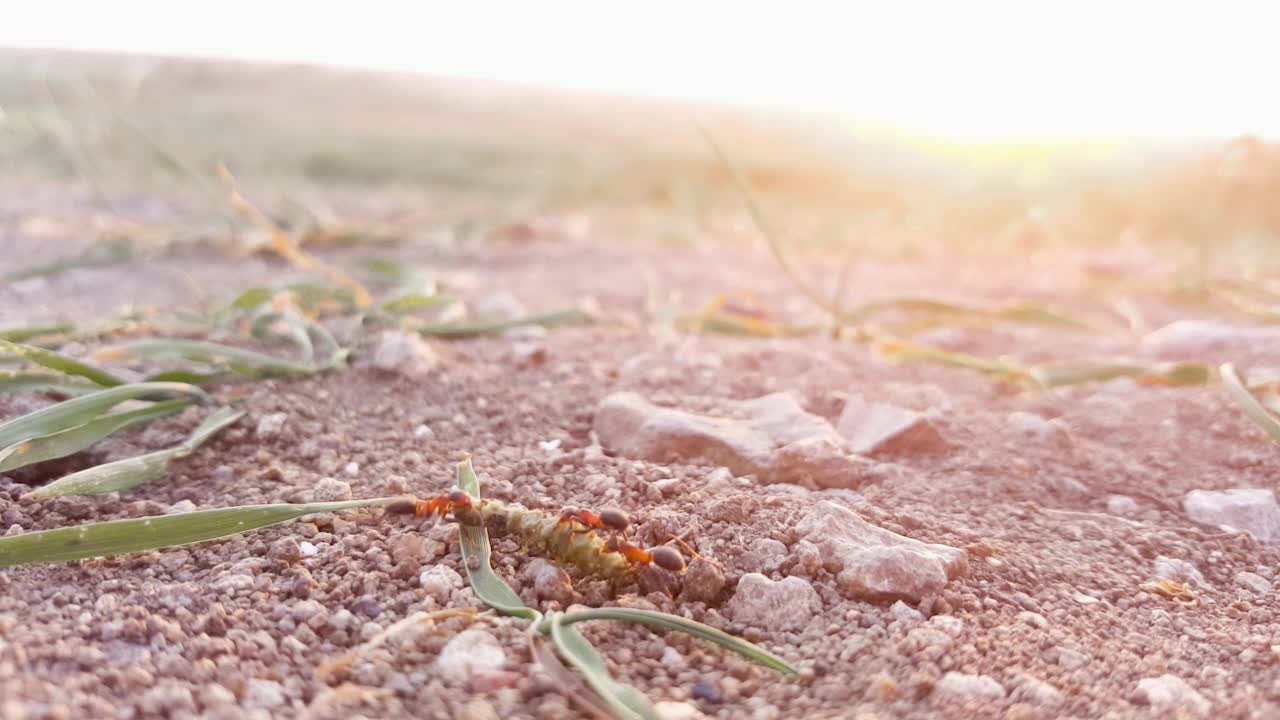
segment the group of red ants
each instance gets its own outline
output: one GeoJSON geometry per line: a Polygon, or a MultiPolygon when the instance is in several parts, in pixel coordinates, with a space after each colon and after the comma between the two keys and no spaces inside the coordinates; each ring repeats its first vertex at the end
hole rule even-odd
{"type": "MultiPolygon", "coordinates": [[[[644,548],[628,540],[626,536],[631,526],[630,517],[621,509],[609,508],[597,512],[577,507],[566,507],[559,512],[558,524],[569,527],[570,537],[579,532],[599,532],[608,535],[603,547],[604,552],[617,552],[634,566],[654,565],[667,571],[680,572],[685,569],[685,560],[679,551],[667,545],[644,548]]],[[[457,517],[458,511],[474,507],[473,498],[464,491],[456,488],[449,493],[428,499],[408,498],[392,502],[385,507],[386,512],[393,514],[443,518],[452,511],[457,517]]],[[[672,538],[677,542],[684,544],[679,538],[672,538]]]]}

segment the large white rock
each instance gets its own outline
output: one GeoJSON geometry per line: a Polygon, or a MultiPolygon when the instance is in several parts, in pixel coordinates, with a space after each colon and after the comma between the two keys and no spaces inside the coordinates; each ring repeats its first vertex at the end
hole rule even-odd
{"type": "Polygon", "coordinates": [[[1209,712],[1211,705],[1208,700],[1179,677],[1169,674],[1140,680],[1132,696],[1137,703],[1149,705],[1158,710],[1166,711],[1183,710],[1202,716],[1209,712]]]}
{"type": "Polygon", "coordinates": [[[471,628],[460,633],[448,641],[434,663],[435,669],[445,680],[460,684],[467,682],[474,674],[501,670],[506,664],[505,652],[497,639],[488,631],[477,628],[471,628]]]}
{"type": "Polygon", "coordinates": [[[798,630],[804,628],[823,607],[822,600],[809,582],[799,577],[788,577],[778,581],[774,581],[758,573],[748,573],[741,577],[733,595],[728,602],[725,609],[727,616],[738,622],[768,630],[798,630]]]}
{"type": "Polygon", "coordinates": [[[1269,542],[1280,540],[1280,509],[1273,491],[1269,489],[1250,488],[1221,491],[1193,490],[1186,494],[1183,504],[1185,513],[1194,521],[1229,531],[1240,530],[1249,532],[1260,541],[1269,542]]]}

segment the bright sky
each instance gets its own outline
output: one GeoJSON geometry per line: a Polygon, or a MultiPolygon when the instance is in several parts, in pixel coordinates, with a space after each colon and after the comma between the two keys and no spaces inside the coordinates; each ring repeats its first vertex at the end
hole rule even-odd
{"type": "Polygon", "coordinates": [[[308,62],[499,79],[545,85],[845,113],[858,121],[967,142],[1028,141],[1098,136],[1164,138],[1228,136],[1250,131],[1280,139],[1280,94],[1276,93],[1280,46],[1274,39],[1280,13],[1265,2],[1188,3],[1132,1],[1052,3],[1022,2],[741,2],[649,0],[641,3],[463,0],[444,2],[237,0],[192,3],[138,0],[38,0],[9,7],[0,28],[0,46],[106,50],[308,62]]]}

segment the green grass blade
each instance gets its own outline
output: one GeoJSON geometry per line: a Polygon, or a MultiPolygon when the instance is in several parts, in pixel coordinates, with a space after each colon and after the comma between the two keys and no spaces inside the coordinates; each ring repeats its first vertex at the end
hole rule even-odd
{"type": "Polygon", "coordinates": [[[1203,385],[1208,383],[1213,375],[1211,367],[1202,363],[1171,363],[1148,365],[1119,361],[1068,361],[1064,362],[1046,363],[1027,368],[1029,375],[1044,389],[1049,389],[1092,382],[1103,382],[1122,377],[1132,377],[1140,383],[1179,386],[1203,385]]]}
{"type": "Polygon", "coordinates": [[[434,324],[415,329],[424,336],[458,338],[500,334],[511,329],[528,326],[537,326],[550,327],[559,325],[589,323],[594,321],[593,316],[580,308],[570,308],[511,319],[473,320],[434,324]]]}
{"type": "Polygon", "coordinates": [[[604,700],[587,686],[581,676],[568,667],[551,645],[550,641],[537,631],[537,624],[530,624],[528,633],[531,655],[535,661],[548,673],[557,685],[559,690],[579,705],[584,712],[599,720],[612,720],[613,714],[604,700]]]}
{"type": "Polygon", "coordinates": [[[1027,369],[1013,363],[944,350],[939,348],[898,338],[885,336],[878,339],[875,346],[882,356],[891,361],[906,363],[924,362],[968,369],[1018,382],[1034,381],[1027,369]]]}
{"type": "Polygon", "coordinates": [[[582,675],[586,682],[607,705],[616,716],[623,720],[657,720],[656,711],[646,697],[635,688],[616,681],[609,674],[603,658],[587,640],[572,626],[563,622],[565,615],[554,612],[548,619],[550,634],[561,656],[582,675]]]}
{"type": "Polygon", "coordinates": [[[124,357],[174,357],[218,367],[223,367],[240,376],[256,379],[286,375],[308,375],[317,373],[320,368],[307,363],[300,363],[282,359],[254,351],[207,341],[168,338],[138,340],[119,347],[101,351],[100,356],[113,358],[124,357]]]}
{"type": "Polygon", "coordinates": [[[85,424],[45,436],[19,442],[0,450],[0,472],[5,472],[29,465],[74,454],[125,428],[176,413],[193,403],[189,400],[178,399],[158,403],[135,410],[100,417],[85,424]]]}
{"type": "Polygon", "coordinates": [[[667,630],[679,631],[716,644],[738,653],[762,665],[786,674],[797,674],[796,670],[784,660],[756,645],[701,623],[677,616],[643,609],[608,607],[571,612],[558,619],[565,625],[592,620],[609,620],[641,623],[667,630]]]}
{"type": "Polygon", "coordinates": [[[102,522],[28,533],[0,538],[0,567],[61,562],[166,548],[230,536],[295,519],[306,515],[376,505],[384,505],[396,498],[377,498],[337,502],[257,505],[196,511],[170,515],[102,522]]]}
{"type": "Polygon", "coordinates": [[[255,287],[244,291],[234,299],[230,305],[230,309],[238,311],[251,310],[268,301],[272,298],[273,292],[267,288],[255,287]]]}
{"type": "Polygon", "coordinates": [[[403,313],[438,307],[454,302],[454,298],[440,294],[427,295],[416,293],[410,293],[388,301],[381,306],[382,311],[393,313],[403,313]]]}
{"type": "Polygon", "coordinates": [[[41,337],[66,334],[74,330],[74,326],[65,324],[61,325],[41,326],[31,326],[7,329],[0,332],[0,338],[9,342],[22,343],[41,337]]]}
{"type": "Polygon", "coordinates": [[[107,409],[127,400],[152,399],[175,396],[190,398],[196,403],[203,404],[209,401],[209,396],[198,387],[183,383],[153,382],[123,385],[98,391],[46,407],[0,424],[0,447],[6,447],[21,441],[48,435],[84,424],[94,419],[107,409]]]}
{"type": "MultiPolygon", "coordinates": [[[[542,616],[537,610],[527,607],[510,586],[494,573],[491,564],[491,547],[486,527],[459,525],[460,545],[468,578],[473,590],[482,601],[499,612],[536,621],[542,616]]],[[[479,482],[469,456],[457,465],[456,481],[459,488],[476,500],[480,499],[479,482]]]]}
{"type": "Polygon", "coordinates": [[[128,489],[162,476],[172,461],[190,454],[211,436],[239,419],[244,413],[221,408],[203,421],[184,442],[174,447],[89,468],[68,475],[24,495],[24,499],[45,499],[58,496],[104,494],[128,489]]]}
{"type": "Polygon", "coordinates": [[[1274,441],[1280,442],[1280,421],[1266,409],[1248,389],[1242,381],[1231,363],[1225,363],[1219,369],[1219,373],[1228,392],[1248,417],[1274,441]]]}
{"type": "Polygon", "coordinates": [[[0,339],[0,352],[5,352],[41,366],[69,375],[83,377],[101,386],[112,387],[124,384],[124,381],[102,370],[87,365],[53,351],[12,341],[0,339]]]}
{"type": "Polygon", "coordinates": [[[30,372],[24,373],[0,372],[0,393],[8,393],[42,391],[48,391],[64,393],[70,395],[80,395],[100,390],[101,386],[86,382],[77,382],[61,375],[43,372],[30,372]]]}

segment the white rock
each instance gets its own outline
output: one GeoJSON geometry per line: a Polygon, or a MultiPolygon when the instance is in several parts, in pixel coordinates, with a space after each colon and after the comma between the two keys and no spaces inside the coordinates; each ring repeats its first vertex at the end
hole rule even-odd
{"type": "Polygon", "coordinates": [[[952,615],[936,615],[929,620],[928,625],[931,627],[941,631],[954,638],[959,636],[963,629],[965,623],[961,619],[952,615]]]}
{"type": "Polygon", "coordinates": [[[664,647],[660,662],[664,668],[680,668],[685,662],[683,656],[674,648],[668,645],[664,647]]]}
{"type": "Polygon", "coordinates": [[[1040,629],[1047,628],[1049,624],[1047,619],[1039,613],[1028,611],[1022,611],[1018,613],[1018,619],[1031,626],[1040,629]]]}
{"type": "Polygon", "coordinates": [[[1246,588],[1259,595],[1264,595],[1270,592],[1272,588],[1271,582],[1262,576],[1252,572],[1244,571],[1240,571],[1235,575],[1234,579],[1237,585],[1246,588]]]}
{"type": "Polygon", "coordinates": [[[351,486],[347,482],[325,477],[320,479],[316,484],[313,490],[313,499],[318,502],[339,501],[351,500],[352,496],[351,486]]]}
{"type": "Polygon", "coordinates": [[[1087,664],[1091,657],[1085,653],[1070,647],[1058,647],[1050,651],[1052,659],[1057,664],[1069,670],[1077,669],[1087,664]]]}
{"type": "Polygon", "coordinates": [[[771,538],[758,538],[750,544],[749,549],[761,562],[761,570],[768,572],[775,570],[787,559],[789,552],[785,544],[771,538]]]}
{"type": "Polygon", "coordinates": [[[1194,564],[1186,560],[1171,558],[1164,556],[1157,556],[1153,562],[1153,573],[1158,577],[1184,583],[1193,583],[1203,586],[1207,586],[1204,577],[1194,564]]]}
{"type": "Polygon", "coordinates": [[[254,579],[251,575],[240,573],[225,575],[212,582],[212,588],[220,592],[237,592],[253,588],[255,583],[254,579]]]}
{"type": "Polygon", "coordinates": [[[1179,677],[1170,674],[1166,674],[1155,678],[1147,678],[1139,681],[1134,693],[1134,700],[1139,703],[1149,705],[1159,710],[1168,711],[1179,709],[1187,710],[1199,715],[1207,714],[1211,706],[1208,700],[1179,677]]]}
{"type": "Polygon", "coordinates": [[[700,720],[707,717],[693,705],[684,702],[666,701],[654,702],[654,710],[659,720],[700,720]]]}
{"type": "Polygon", "coordinates": [[[1060,423],[1045,418],[1037,414],[1021,411],[1016,411],[1009,414],[1006,419],[1007,426],[1014,432],[1026,438],[1057,443],[1064,443],[1069,441],[1069,437],[1060,423]]]}
{"type": "Polygon", "coordinates": [[[905,626],[910,626],[922,622],[924,618],[923,614],[899,600],[892,605],[889,610],[890,616],[896,621],[901,623],[905,626]]]}
{"type": "Polygon", "coordinates": [[[279,435],[289,417],[287,413],[282,412],[262,416],[258,422],[255,433],[258,438],[270,438],[279,435]]]}
{"type": "Polygon", "coordinates": [[[823,605],[821,599],[810,583],[802,578],[792,576],[779,581],[774,581],[758,573],[748,573],[741,577],[733,595],[728,602],[725,609],[726,614],[737,622],[768,630],[798,630],[806,626],[815,614],[821,612],[823,605]]]}
{"type": "Polygon", "coordinates": [[[846,594],[856,598],[872,600],[903,600],[914,603],[926,596],[941,591],[949,579],[966,574],[969,568],[965,551],[944,545],[924,543],[873,525],[843,506],[827,501],[818,504],[798,522],[795,529],[800,538],[808,540],[819,547],[824,562],[838,564],[837,584],[846,594]]]}
{"type": "Polygon", "coordinates": [[[345,464],[343,470],[344,474],[350,477],[357,477],[359,473],[359,464],[353,461],[345,464]]]}
{"type": "Polygon", "coordinates": [[[409,376],[421,376],[439,365],[439,359],[432,346],[416,333],[396,330],[388,330],[381,333],[378,344],[372,358],[372,364],[376,369],[388,372],[393,372],[409,376]]]}
{"type": "Polygon", "coordinates": [[[441,651],[434,664],[436,670],[444,680],[459,684],[463,684],[472,676],[478,672],[489,672],[501,670],[506,664],[505,652],[497,639],[488,631],[477,628],[471,628],[460,633],[449,640],[441,651]]]}
{"type": "Polygon", "coordinates": [[[1280,541],[1280,509],[1273,491],[1269,489],[1252,488],[1221,491],[1194,490],[1186,494],[1183,504],[1184,510],[1191,519],[1202,524],[1215,526],[1227,531],[1240,530],[1247,531],[1263,542],[1280,541]]]}
{"type": "Polygon", "coordinates": [[[1234,351],[1243,350],[1258,354],[1274,356],[1280,348],[1280,329],[1273,327],[1256,327],[1236,326],[1213,322],[1189,320],[1172,322],[1142,338],[1142,344],[1147,350],[1163,356],[1170,356],[1188,360],[1203,360],[1207,358],[1235,356],[1240,354],[1234,351]]]}
{"type": "Polygon", "coordinates": [[[447,602],[452,592],[463,587],[464,583],[462,576],[451,568],[443,565],[434,565],[420,572],[419,581],[420,585],[427,593],[441,602],[447,602]]]}
{"type": "Polygon", "coordinates": [[[431,428],[424,424],[419,424],[414,430],[414,438],[420,439],[430,437],[434,435],[434,433],[431,428]]]}
{"type": "Polygon", "coordinates": [[[255,678],[248,680],[245,686],[243,706],[248,709],[262,709],[271,710],[283,706],[286,702],[286,697],[283,686],[279,682],[255,678]]]}
{"type": "Polygon", "coordinates": [[[1123,517],[1132,517],[1138,513],[1139,507],[1136,501],[1131,497],[1124,495],[1110,495],[1107,499],[1107,512],[1112,515],[1123,517]]]}
{"type": "Polygon", "coordinates": [[[188,499],[184,499],[172,505],[166,509],[165,514],[178,514],[190,512],[196,510],[196,506],[194,502],[188,499]]]}
{"type": "Polygon", "coordinates": [[[855,452],[864,455],[907,453],[929,453],[944,449],[946,444],[936,427],[926,415],[890,404],[869,402],[859,396],[853,395],[848,398],[840,417],[836,424],[837,432],[848,441],[855,452]]]}
{"type": "Polygon", "coordinates": [[[1048,683],[1029,675],[1023,675],[1011,695],[1012,700],[1050,708],[1060,705],[1064,699],[1062,692],[1048,683]]]}
{"type": "Polygon", "coordinates": [[[934,690],[935,694],[945,697],[960,700],[975,700],[979,699],[996,700],[1005,698],[1005,690],[996,680],[988,676],[967,674],[952,671],[946,673],[935,686],[934,690]]]}
{"type": "Polygon", "coordinates": [[[300,554],[304,557],[310,557],[318,554],[319,550],[317,546],[308,541],[302,541],[299,545],[300,554]]]}

